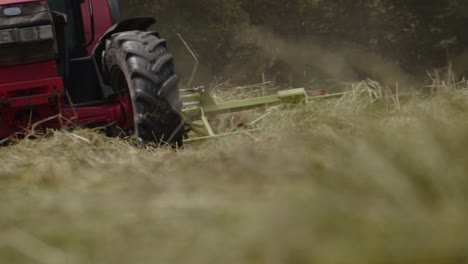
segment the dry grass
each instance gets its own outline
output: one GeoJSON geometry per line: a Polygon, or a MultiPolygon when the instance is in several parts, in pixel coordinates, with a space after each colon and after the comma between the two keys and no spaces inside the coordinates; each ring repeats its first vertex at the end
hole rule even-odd
{"type": "MultiPolygon", "coordinates": [[[[231,263],[468,263],[468,257],[468,120],[468,100],[461,87],[453,87],[425,100],[416,97],[397,104],[394,100],[352,96],[339,101],[319,102],[300,108],[275,113],[264,120],[265,130],[251,137],[233,137],[190,146],[179,152],[168,149],[136,149],[122,140],[110,139],[91,131],[57,132],[47,138],[23,141],[0,150],[0,263],[188,263],[192,264],[231,263]]],[[[365,82],[358,87],[370,88],[365,82]]]]}

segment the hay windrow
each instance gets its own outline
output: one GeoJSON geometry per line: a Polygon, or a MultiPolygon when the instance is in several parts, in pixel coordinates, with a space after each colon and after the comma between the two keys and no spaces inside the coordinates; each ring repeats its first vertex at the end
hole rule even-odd
{"type": "MultiPolygon", "coordinates": [[[[22,141],[0,149],[0,263],[281,263],[462,263],[466,260],[468,229],[468,213],[466,203],[468,192],[466,147],[468,143],[468,98],[459,86],[433,96],[417,95],[397,103],[384,87],[370,81],[350,85],[350,94],[341,100],[317,101],[305,106],[276,111],[259,122],[263,130],[250,136],[225,138],[188,146],[183,150],[148,148],[136,148],[124,140],[110,138],[91,130],[56,131],[44,138],[22,141]]],[[[219,84],[212,92],[223,98],[236,98],[238,90],[249,90],[219,84]]],[[[266,111],[262,110],[240,114],[246,118],[254,118],[266,111]]],[[[262,85],[249,87],[256,91],[262,85]]]]}

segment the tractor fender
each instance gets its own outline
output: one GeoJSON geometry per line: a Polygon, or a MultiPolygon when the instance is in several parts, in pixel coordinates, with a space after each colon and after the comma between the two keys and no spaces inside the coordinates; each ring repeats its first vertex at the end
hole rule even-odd
{"type": "Polygon", "coordinates": [[[125,19],[109,28],[103,35],[100,39],[100,42],[102,42],[109,38],[111,35],[122,32],[136,30],[145,31],[151,26],[156,23],[156,21],[154,17],[134,17],[136,18],[131,18],[125,19]]]}
{"type": "Polygon", "coordinates": [[[111,14],[112,20],[112,24],[116,24],[120,22],[121,20],[121,16],[120,7],[118,1],[119,0],[108,0],[109,9],[111,14]]]}
{"type": "Polygon", "coordinates": [[[156,23],[155,18],[151,17],[136,17],[134,18],[130,18],[123,20],[109,28],[102,36],[93,51],[91,57],[95,66],[97,76],[104,98],[108,98],[115,95],[113,90],[107,83],[104,79],[102,75],[102,54],[105,48],[105,44],[106,40],[110,38],[114,34],[123,32],[136,30],[145,31],[151,26],[156,23]]]}

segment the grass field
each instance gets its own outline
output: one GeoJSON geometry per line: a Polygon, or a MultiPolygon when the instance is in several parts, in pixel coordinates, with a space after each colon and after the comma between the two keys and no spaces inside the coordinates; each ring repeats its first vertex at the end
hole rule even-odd
{"type": "Polygon", "coordinates": [[[353,93],[340,100],[322,101],[270,115],[263,122],[264,130],[251,136],[233,137],[188,146],[183,150],[136,148],[122,140],[107,138],[93,131],[56,132],[48,138],[22,141],[0,150],[0,263],[71,263],[188,263],[192,264],[361,263],[468,263],[468,97],[465,83],[446,85],[439,81],[436,96],[411,96],[402,100],[388,99],[373,100],[353,93]]]}

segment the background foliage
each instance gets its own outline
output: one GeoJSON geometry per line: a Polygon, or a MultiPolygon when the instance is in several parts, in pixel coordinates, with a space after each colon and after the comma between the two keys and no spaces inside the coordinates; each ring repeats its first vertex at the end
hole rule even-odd
{"type": "Polygon", "coordinates": [[[447,66],[447,60],[453,61],[459,73],[463,74],[465,69],[463,57],[468,40],[468,34],[464,28],[468,21],[468,2],[461,0],[432,0],[428,1],[410,0],[358,0],[354,1],[336,0],[223,0],[128,0],[122,3],[125,16],[142,15],[155,15],[160,23],[157,28],[170,42],[174,53],[178,57],[180,72],[187,74],[191,68],[190,57],[176,36],[178,32],[185,38],[200,57],[204,70],[198,76],[200,82],[210,75],[226,76],[237,81],[246,81],[261,80],[262,71],[269,79],[284,83],[293,83],[302,84],[316,78],[331,79],[336,81],[361,79],[367,77],[379,79],[389,71],[398,72],[395,77],[385,81],[395,82],[395,79],[408,79],[401,75],[423,76],[428,69],[447,66]],[[372,72],[377,66],[391,65],[381,70],[386,73],[372,72]],[[252,41],[252,35],[268,41],[252,41]],[[336,61],[326,69],[323,64],[334,60],[336,61]],[[307,62],[299,61],[302,56],[307,56],[307,62]],[[325,58],[320,56],[327,53],[325,58]]]}

